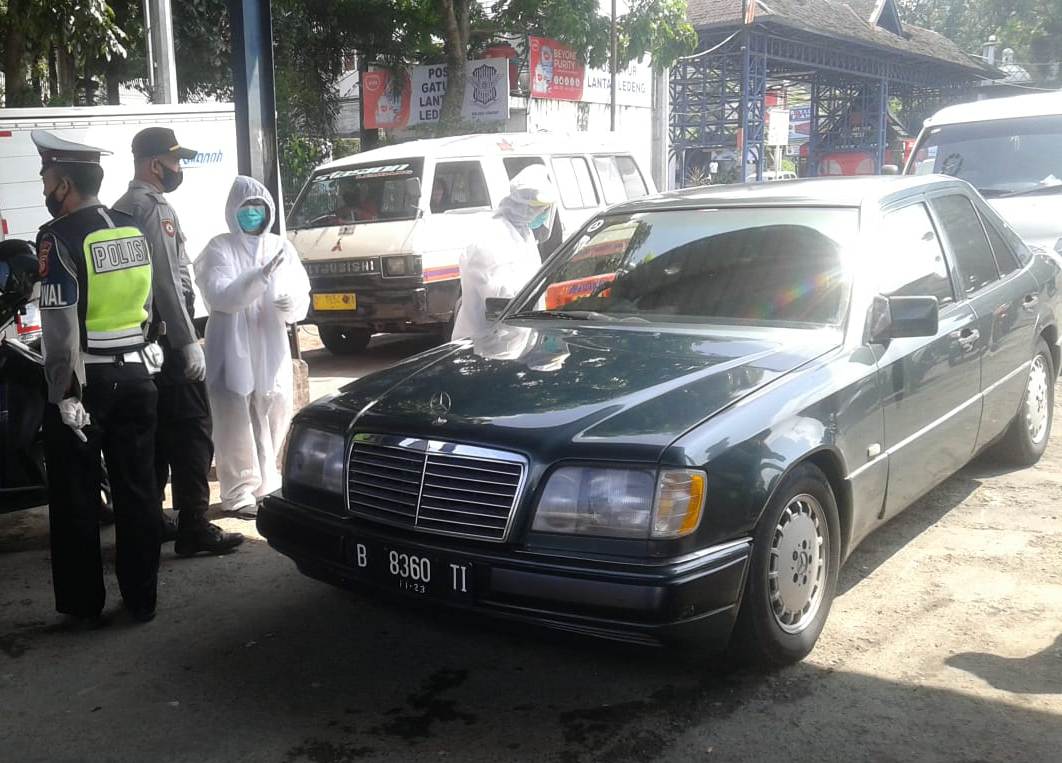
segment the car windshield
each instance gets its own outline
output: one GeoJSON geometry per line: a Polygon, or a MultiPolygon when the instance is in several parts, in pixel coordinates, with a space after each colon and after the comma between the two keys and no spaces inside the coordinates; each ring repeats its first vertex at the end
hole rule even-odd
{"type": "Polygon", "coordinates": [[[915,150],[910,170],[912,174],[940,173],[966,180],[988,197],[1058,188],[1062,192],[1062,115],[1048,115],[939,126],[930,129],[915,150]]]}
{"type": "Polygon", "coordinates": [[[570,318],[604,321],[782,325],[800,328],[841,325],[846,311],[850,279],[843,252],[858,228],[858,212],[854,209],[824,208],[727,208],[646,212],[601,218],[592,223],[584,234],[570,242],[512,314],[561,319],[570,318]]]}
{"type": "Polygon", "coordinates": [[[417,215],[421,195],[422,159],[401,159],[392,161],[336,168],[317,173],[311,179],[297,201],[288,220],[288,228],[303,229],[376,222],[414,219],[417,215]]]}

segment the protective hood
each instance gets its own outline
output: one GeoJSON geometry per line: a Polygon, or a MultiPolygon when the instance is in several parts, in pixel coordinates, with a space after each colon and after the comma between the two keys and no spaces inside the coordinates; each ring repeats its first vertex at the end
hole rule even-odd
{"type": "Polygon", "coordinates": [[[509,195],[500,202],[498,213],[519,229],[521,226],[525,228],[545,207],[553,207],[556,202],[556,192],[544,165],[536,164],[527,167],[516,175],[511,182],[509,195]]]}
{"type": "Polygon", "coordinates": [[[240,237],[253,240],[265,234],[253,235],[242,232],[235,214],[246,201],[257,200],[264,202],[267,208],[267,223],[265,227],[265,233],[269,232],[275,219],[275,204],[268,190],[265,186],[255,179],[247,176],[237,175],[232,186],[226,203],[225,216],[230,233],[240,237]]]}

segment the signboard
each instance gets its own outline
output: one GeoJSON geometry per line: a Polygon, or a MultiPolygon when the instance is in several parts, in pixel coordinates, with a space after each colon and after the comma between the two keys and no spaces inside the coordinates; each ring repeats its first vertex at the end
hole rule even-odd
{"type": "MultiPolygon", "coordinates": [[[[448,71],[446,65],[422,65],[409,68],[402,73],[403,80],[399,85],[390,70],[365,72],[362,77],[362,91],[365,101],[364,112],[366,128],[402,128],[419,124],[438,122],[441,117],[443,100],[447,91],[448,71]]],[[[468,61],[465,68],[465,88],[461,116],[470,121],[505,121],[509,115],[509,86],[507,61],[503,58],[468,61]]]]}
{"type": "Polygon", "coordinates": [[[788,110],[779,108],[775,108],[768,111],[767,137],[766,143],[771,146],[788,146],[790,129],[789,120],[790,115],[788,110]]]}
{"type": "MultiPolygon", "coordinates": [[[[617,105],[652,108],[652,70],[650,64],[635,60],[625,69],[617,73],[617,105]]],[[[585,80],[582,101],[592,103],[607,104],[611,103],[611,75],[609,71],[601,69],[586,69],[585,80]]]]}
{"type": "Polygon", "coordinates": [[[810,136],[811,110],[811,105],[794,106],[790,111],[789,126],[789,144],[799,144],[808,141],[810,136]]]}
{"type": "Polygon", "coordinates": [[[531,77],[531,97],[576,101],[582,100],[586,73],[584,65],[580,63],[575,50],[569,46],[551,39],[532,36],[529,39],[529,66],[531,77]]]}

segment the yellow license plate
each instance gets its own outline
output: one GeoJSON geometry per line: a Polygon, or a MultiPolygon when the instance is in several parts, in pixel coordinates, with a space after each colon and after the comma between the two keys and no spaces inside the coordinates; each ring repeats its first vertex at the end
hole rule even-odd
{"type": "Polygon", "coordinates": [[[313,294],[313,306],[315,310],[320,311],[355,311],[357,306],[356,295],[352,293],[344,293],[340,294],[313,294]]]}

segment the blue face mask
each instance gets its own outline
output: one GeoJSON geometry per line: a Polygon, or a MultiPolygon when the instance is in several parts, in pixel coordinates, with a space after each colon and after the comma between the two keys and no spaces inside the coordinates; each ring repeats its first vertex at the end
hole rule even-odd
{"type": "Polygon", "coordinates": [[[245,233],[252,234],[256,234],[260,232],[263,227],[266,220],[266,209],[259,207],[243,207],[238,210],[236,214],[237,221],[240,227],[245,233]]]}
{"type": "Polygon", "coordinates": [[[545,209],[538,215],[531,220],[528,226],[533,230],[540,228],[547,223],[549,216],[549,209],[545,209]]]}

